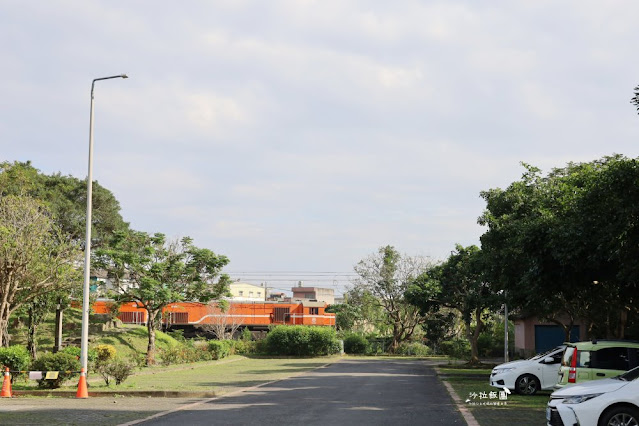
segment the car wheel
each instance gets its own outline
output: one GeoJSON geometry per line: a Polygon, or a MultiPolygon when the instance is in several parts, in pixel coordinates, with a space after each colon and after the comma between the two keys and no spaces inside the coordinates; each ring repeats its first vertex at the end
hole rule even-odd
{"type": "Polygon", "coordinates": [[[540,388],[540,383],[538,379],[534,376],[529,374],[520,376],[516,381],[515,386],[515,391],[520,394],[525,395],[534,395],[540,388]]]}
{"type": "Polygon", "coordinates": [[[630,406],[618,406],[610,409],[605,412],[600,419],[597,426],[639,426],[639,410],[630,406]]]}

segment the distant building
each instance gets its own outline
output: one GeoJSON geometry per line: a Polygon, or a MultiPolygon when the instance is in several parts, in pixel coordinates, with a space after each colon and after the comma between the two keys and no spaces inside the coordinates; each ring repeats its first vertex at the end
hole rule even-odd
{"type": "Polygon", "coordinates": [[[287,294],[279,292],[277,293],[271,293],[269,292],[267,300],[269,301],[282,302],[289,302],[291,301],[291,297],[286,295],[287,294]]]}
{"type": "Polygon", "coordinates": [[[266,301],[266,290],[264,287],[246,283],[236,282],[230,283],[231,300],[246,301],[266,301]]]}
{"type": "Polygon", "coordinates": [[[293,301],[298,300],[305,301],[314,300],[319,302],[323,302],[330,305],[335,303],[334,290],[325,288],[313,287],[300,287],[293,287],[292,290],[293,294],[292,299],[293,301]]]}

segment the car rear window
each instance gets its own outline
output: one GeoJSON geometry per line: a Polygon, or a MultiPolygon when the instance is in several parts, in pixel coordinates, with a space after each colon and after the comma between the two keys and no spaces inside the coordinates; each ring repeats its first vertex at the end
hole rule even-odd
{"type": "Polygon", "coordinates": [[[566,367],[570,367],[572,363],[572,358],[574,354],[574,352],[576,348],[572,347],[567,347],[564,352],[562,360],[561,365],[566,367]]]}
{"type": "Polygon", "coordinates": [[[573,359],[576,351],[577,357],[575,365],[577,367],[591,367],[591,352],[589,351],[578,350],[572,347],[569,347],[565,350],[561,364],[561,365],[567,367],[572,367],[573,359]]]}

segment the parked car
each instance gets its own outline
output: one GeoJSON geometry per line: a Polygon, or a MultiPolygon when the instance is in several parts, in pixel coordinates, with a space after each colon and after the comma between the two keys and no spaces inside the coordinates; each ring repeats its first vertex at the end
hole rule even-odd
{"type": "Polygon", "coordinates": [[[590,380],[602,379],[617,376],[639,365],[639,342],[623,341],[608,341],[604,340],[598,341],[594,340],[586,342],[567,343],[561,364],[558,383],[555,388],[560,388],[569,384],[579,383],[590,380]]]}
{"type": "Polygon", "coordinates": [[[590,381],[565,387],[552,393],[547,406],[546,417],[548,426],[566,426],[570,425],[591,426],[604,426],[639,425],[639,366],[617,377],[600,380],[590,381]]]}
{"type": "Polygon", "coordinates": [[[506,387],[520,394],[528,395],[532,395],[541,390],[552,389],[557,382],[560,364],[565,346],[562,345],[529,359],[515,361],[498,365],[491,371],[490,382],[490,386],[501,388],[506,387]]]}

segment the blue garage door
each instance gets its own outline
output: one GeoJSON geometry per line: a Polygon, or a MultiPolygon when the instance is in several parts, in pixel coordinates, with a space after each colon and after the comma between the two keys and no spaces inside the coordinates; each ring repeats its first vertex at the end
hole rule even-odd
{"type": "MultiPolygon", "coordinates": [[[[535,325],[535,349],[537,353],[541,353],[560,345],[565,341],[565,336],[563,328],[557,325],[535,325]]],[[[579,326],[573,326],[570,336],[570,341],[573,342],[579,341],[579,326]]]]}

